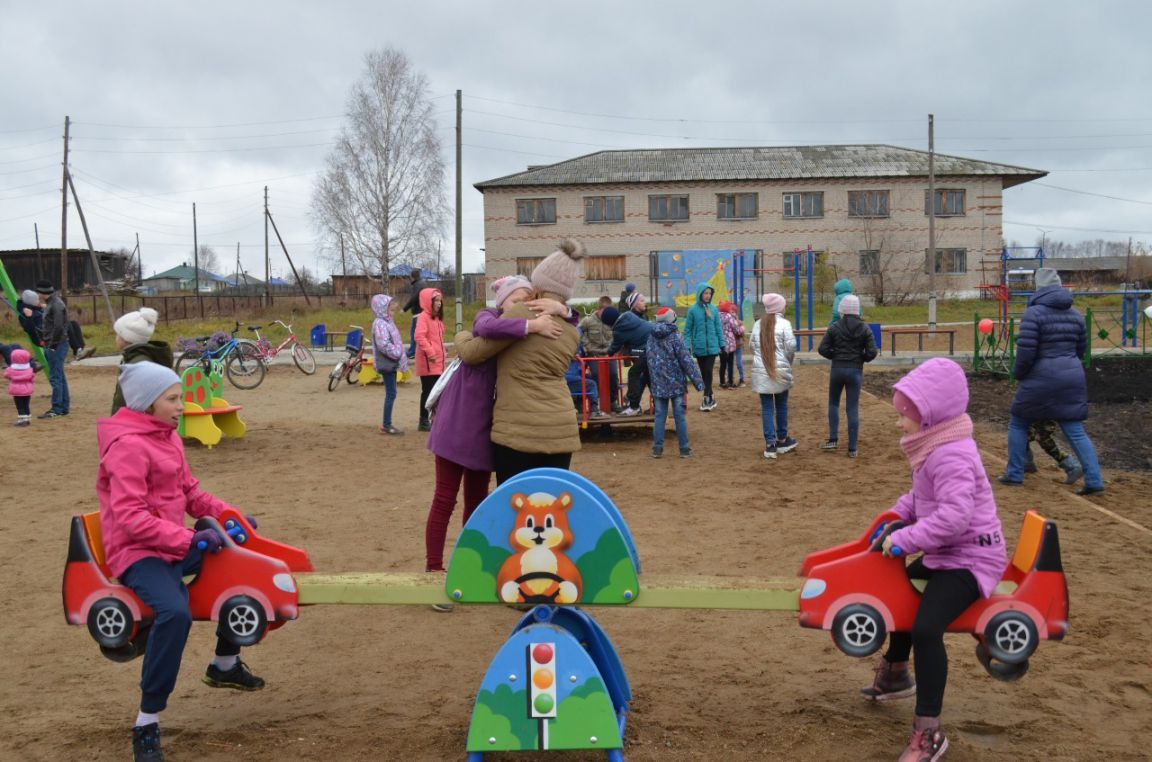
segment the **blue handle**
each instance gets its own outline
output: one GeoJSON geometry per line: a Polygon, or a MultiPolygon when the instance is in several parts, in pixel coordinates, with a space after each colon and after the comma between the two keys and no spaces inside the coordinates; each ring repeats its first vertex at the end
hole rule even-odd
{"type": "MultiPolygon", "coordinates": [[[[230,519],[225,525],[225,532],[235,542],[242,545],[246,542],[247,538],[245,531],[238,523],[230,519]]],[[[202,551],[207,549],[208,545],[206,541],[200,540],[197,544],[196,548],[202,551]]]]}
{"type": "Polygon", "coordinates": [[[899,546],[893,544],[890,549],[890,554],[894,557],[901,557],[904,553],[903,549],[899,546]]]}

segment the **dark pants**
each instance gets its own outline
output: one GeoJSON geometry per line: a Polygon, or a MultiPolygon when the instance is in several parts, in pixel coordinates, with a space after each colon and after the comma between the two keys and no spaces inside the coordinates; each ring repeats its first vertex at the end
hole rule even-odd
{"type": "Polygon", "coordinates": [[[734,364],[735,352],[720,351],[720,383],[722,387],[729,386],[735,386],[734,377],[734,364]]]}
{"type": "Polygon", "coordinates": [[[839,368],[833,367],[830,373],[828,404],[829,440],[837,441],[839,429],[839,405],[842,392],[846,395],[845,409],[848,425],[848,451],[856,451],[859,429],[859,400],[862,383],[862,369],[843,367],[839,368]]]}
{"type": "Polygon", "coordinates": [[[916,715],[924,717],[936,717],[940,715],[947,681],[948,663],[943,637],[946,627],[981,597],[978,585],[971,571],[957,569],[933,570],[924,566],[920,558],[908,566],[909,578],[929,580],[921,599],[911,633],[895,632],[890,635],[889,646],[884,658],[890,663],[908,661],[910,651],[914,651],[914,661],[916,681],[916,715]]]}
{"type": "Polygon", "coordinates": [[[30,404],[31,396],[14,396],[13,398],[19,415],[24,416],[30,416],[30,404]]]}
{"type": "Polygon", "coordinates": [[[502,445],[494,444],[494,458],[496,481],[498,486],[512,477],[527,470],[544,467],[558,468],[567,470],[570,466],[572,453],[528,453],[517,451],[502,445]]]}
{"type": "Polygon", "coordinates": [[[645,353],[641,353],[633,355],[627,378],[627,401],[629,406],[635,409],[639,409],[643,393],[649,382],[647,363],[645,353]]]}
{"type": "Polygon", "coordinates": [[[461,523],[466,523],[475,509],[487,496],[491,472],[468,469],[461,465],[437,455],[435,459],[435,489],[426,525],[426,570],[444,570],[443,555],[448,526],[455,508],[457,495],[462,481],[464,488],[464,508],[461,523]]]}
{"type": "Polygon", "coordinates": [[[394,403],[397,396],[397,371],[380,371],[385,389],[385,397],[383,407],[383,413],[382,424],[384,428],[390,428],[392,425],[392,416],[394,403]]]}
{"type": "Polygon", "coordinates": [[[421,390],[419,414],[419,422],[422,424],[427,424],[429,420],[429,413],[425,406],[431,390],[441,375],[437,374],[438,375],[420,376],[421,386],[421,390]]]}
{"type": "Polygon", "coordinates": [[[415,358],[416,346],[414,336],[416,324],[417,313],[414,313],[410,326],[410,344],[406,354],[410,360],[415,358]]]}
{"type": "Polygon", "coordinates": [[[712,384],[713,376],[713,368],[718,355],[708,355],[704,356],[695,356],[703,379],[704,387],[703,393],[706,399],[713,396],[712,384]]]}
{"type": "MultiPolygon", "coordinates": [[[[155,557],[144,558],[131,565],[121,576],[121,581],[130,588],[154,611],[155,617],[150,630],[142,666],[140,711],[156,714],[165,709],[169,696],[175,685],[192,620],[188,604],[188,591],[182,580],[183,576],[198,572],[201,560],[200,551],[193,549],[183,561],[167,562],[155,557]]],[[[238,655],[241,647],[222,637],[219,627],[216,654],[221,656],[238,655]]]]}

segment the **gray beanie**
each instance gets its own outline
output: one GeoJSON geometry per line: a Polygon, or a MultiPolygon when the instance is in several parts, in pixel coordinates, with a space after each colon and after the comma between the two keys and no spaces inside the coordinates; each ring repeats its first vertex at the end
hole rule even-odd
{"type": "Polygon", "coordinates": [[[1039,289],[1048,286],[1058,286],[1062,285],[1057,270],[1050,268],[1039,268],[1034,273],[1034,278],[1035,288],[1039,289]]]}
{"type": "Polygon", "coordinates": [[[144,412],[171,386],[180,384],[180,378],[172,369],[156,363],[145,361],[121,365],[119,383],[124,396],[126,406],[135,411],[144,412]]]}
{"type": "Polygon", "coordinates": [[[584,257],[585,250],[583,245],[571,239],[564,239],[558,250],[546,257],[532,272],[531,281],[539,293],[549,292],[558,295],[565,301],[571,298],[575,282],[578,276],[578,261],[584,257]]]}
{"type": "Polygon", "coordinates": [[[22,292],[21,299],[26,305],[38,305],[40,301],[39,296],[34,290],[28,289],[22,292]]]}

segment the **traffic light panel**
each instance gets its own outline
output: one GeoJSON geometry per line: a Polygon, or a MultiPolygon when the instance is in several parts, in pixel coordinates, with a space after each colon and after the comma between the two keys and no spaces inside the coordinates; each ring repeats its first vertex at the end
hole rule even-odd
{"type": "Polygon", "coordinates": [[[556,652],[554,643],[529,643],[528,655],[530,680],[529,703],[529,717],[534,718],[555,718],[557,706],[556,679],[556,652]]]}

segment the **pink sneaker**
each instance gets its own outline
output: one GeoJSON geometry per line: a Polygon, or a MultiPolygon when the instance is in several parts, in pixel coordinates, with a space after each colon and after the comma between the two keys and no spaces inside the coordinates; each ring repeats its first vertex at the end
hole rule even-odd
{"type": "Polygon", "coordinates": [[[943,757],[948,748],[948,741],[940,727],[939,717],[923,717],[917,716],[914,720],[913,731],[907,746],[899,758],[897,762],[935,762],[943,757]]]}

